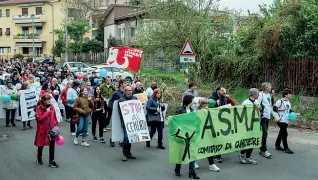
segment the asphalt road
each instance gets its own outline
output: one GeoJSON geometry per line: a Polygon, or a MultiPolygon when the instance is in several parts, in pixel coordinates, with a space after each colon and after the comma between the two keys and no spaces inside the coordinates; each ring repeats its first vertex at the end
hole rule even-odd
{"type": "MultiPolygon", "coordinates": [[[[182,176],[177,178],[174,174],[174,165],[169,164],[169,156],[168,149],[164,150],[160,150],[155,147],[156,140],[152,143],[153,147],[147,149],[144,143],[133,144],[132,149],[132,153],[138,158],[135,160],[130,160],[126,162],[121,161],[122,154],[120,147],[110,147],[108,140],[106,144],[91,141],[92,135],[87,138],[92,147],[86,147],[76,146],[72,143],[74,137],[69,135],[69,125],[65,122],[61,123],[63,132],[62,133],[66,140],[66,144],[62,147],[56,147],[56,161],[61,167],[54,169],[47,167],[48,159],[48,148],[45,148],[43,155],[44,165],[40,166],[35,163],[36,157],[36,148],[33,144],[34,141],[35,129],[22,131],[19,121],[17,127],[4,128],[4,123],[1,119],[0,124],[0,138],[4,135],[8,135],[7,138],[0,139],[0,180],[168,180],[187,179],[188,168],[185,164],[182,169],[182,176]]],[[[311,132],[302,132],[297,130],[293,130],[290,136],[291,141],[290,146],[295,152],[294,156],[273,150],[274,138],[277,134],[277,130],[273,128],[270,132],[269,143],[269,150],[273,155],[272,159],[266,159],[257,154],[257,150],[254,151],[253,156],[259,163],[258,165],[243,165],[238,162],[237,153],[224,155],[224,162],[217,165],[221,168],[221,172],[212,172],[208,170],[208,163],[206,159],[198,161],[200,168],[196,173],[203,179],[234,180],[318,180],[317,162],[318,162],[318,143],[317,133],[311,132]]],[[[109,141],[109,131],[105,136],[109,141]]],[[[167,129],[165,129],[166,139],[167,133],[167,129]]],[[[164,145],[168,147],[166,140],[164,145]]]]}

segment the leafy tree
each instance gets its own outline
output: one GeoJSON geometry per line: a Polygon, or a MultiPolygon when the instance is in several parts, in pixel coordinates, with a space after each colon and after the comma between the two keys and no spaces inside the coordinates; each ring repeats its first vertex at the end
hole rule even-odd
{"type": "Polygon", "coordinates": [[[83,36],[87,33],[88,33],[90,28],[89,23],[88,21],[78,20],[79,21],[74,21],[71,23],[67,25],[68,34],[70,38],[71,43],[69,45],[69,49],[73,52],[77,53],[82,52],[82,48],[84,41],[84,40],[83,36]]]}
{"type": "Polygon", "coordinates": [[[65,52],[65,44],[64,31],[60,29],[55,29],[57,30],[54,30],[55,35],[57,35],[57,40],[55,41],[55,45],[53,49],[53,54],[58,57],[61,57],[61,54],[65,52]]]}

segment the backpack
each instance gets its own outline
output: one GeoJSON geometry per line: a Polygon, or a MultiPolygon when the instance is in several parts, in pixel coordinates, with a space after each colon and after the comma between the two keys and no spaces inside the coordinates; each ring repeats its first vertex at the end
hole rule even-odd
{"type": "Polygon", "coordinates": [[[274,118],[275,122],[279,122],[281,119],[281,117],[278,112],[278,109],[281,108],[284,103],[282,99],[281,101],[281,103],[280,107],[274,106],[273,107],[272,115],[274,118]]]}

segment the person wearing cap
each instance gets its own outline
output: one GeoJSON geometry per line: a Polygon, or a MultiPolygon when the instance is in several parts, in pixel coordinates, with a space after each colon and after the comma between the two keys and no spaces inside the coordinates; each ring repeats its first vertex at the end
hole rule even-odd
{"type": "MultiPolygon", "coordinates": [[[[11,100],[9,101],[4,103],[3,108],[4,109],[6,110],[6,127],[9,127],[10,119],[11,121],[12,126],[16,126],[14,121],[15,119],[15,115],[16,109],[18,106],[18,102],[15,100],[11,100]],[[10,113],[11,115],[11,120],[10,117],[10,113]]],[[[11,79],[8,79],[5,87],[1,89],[1,96],[10,96],[14,94],[17,94],[17,90],[15,86],[14,87],[11,79]]]]}
{"type": "Polygon", "coordinates": [[[72,88],[69,88],[67,92],[67,103],[66,110],[70,116],[71,120],[70,125],[70,130],[72,135],[74,136],[76,135],[75,130],[75,124],[72,123],[73,115],[74,117],[76,113],[74,109],[74,104],[75,100],[78,96],[79,92],[80,82],[78,80],[74,80],[72,83],[72,88]]]}

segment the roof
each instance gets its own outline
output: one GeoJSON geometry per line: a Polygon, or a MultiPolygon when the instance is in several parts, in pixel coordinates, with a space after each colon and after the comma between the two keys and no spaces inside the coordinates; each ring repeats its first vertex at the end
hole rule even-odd
{"type": "Polygon", "coordinates": [[[121,16],[115,18],[115,20],[122,20],[123,19],[135,17],[139,15],[143,15],[146,14],[147,10],[142,10],[140,11],[139,11],[132,13],[121,16]]]}
{"type": "Polygon", "coordinates": [[[25,3],[29,3],[44,2],[49,2],[49,0],[0,0],[0,5],[15,4],[25,3]]]}
{"type": "Polygon", "coordinates": [[[106,10],[103,15],[102,18],[103,19],[105,19],[110,13],[114,8],[119,7],[127,7],[136,8],[140,8],[140,6],[127,5],[123,4],[111,4],[106,10]]]}

